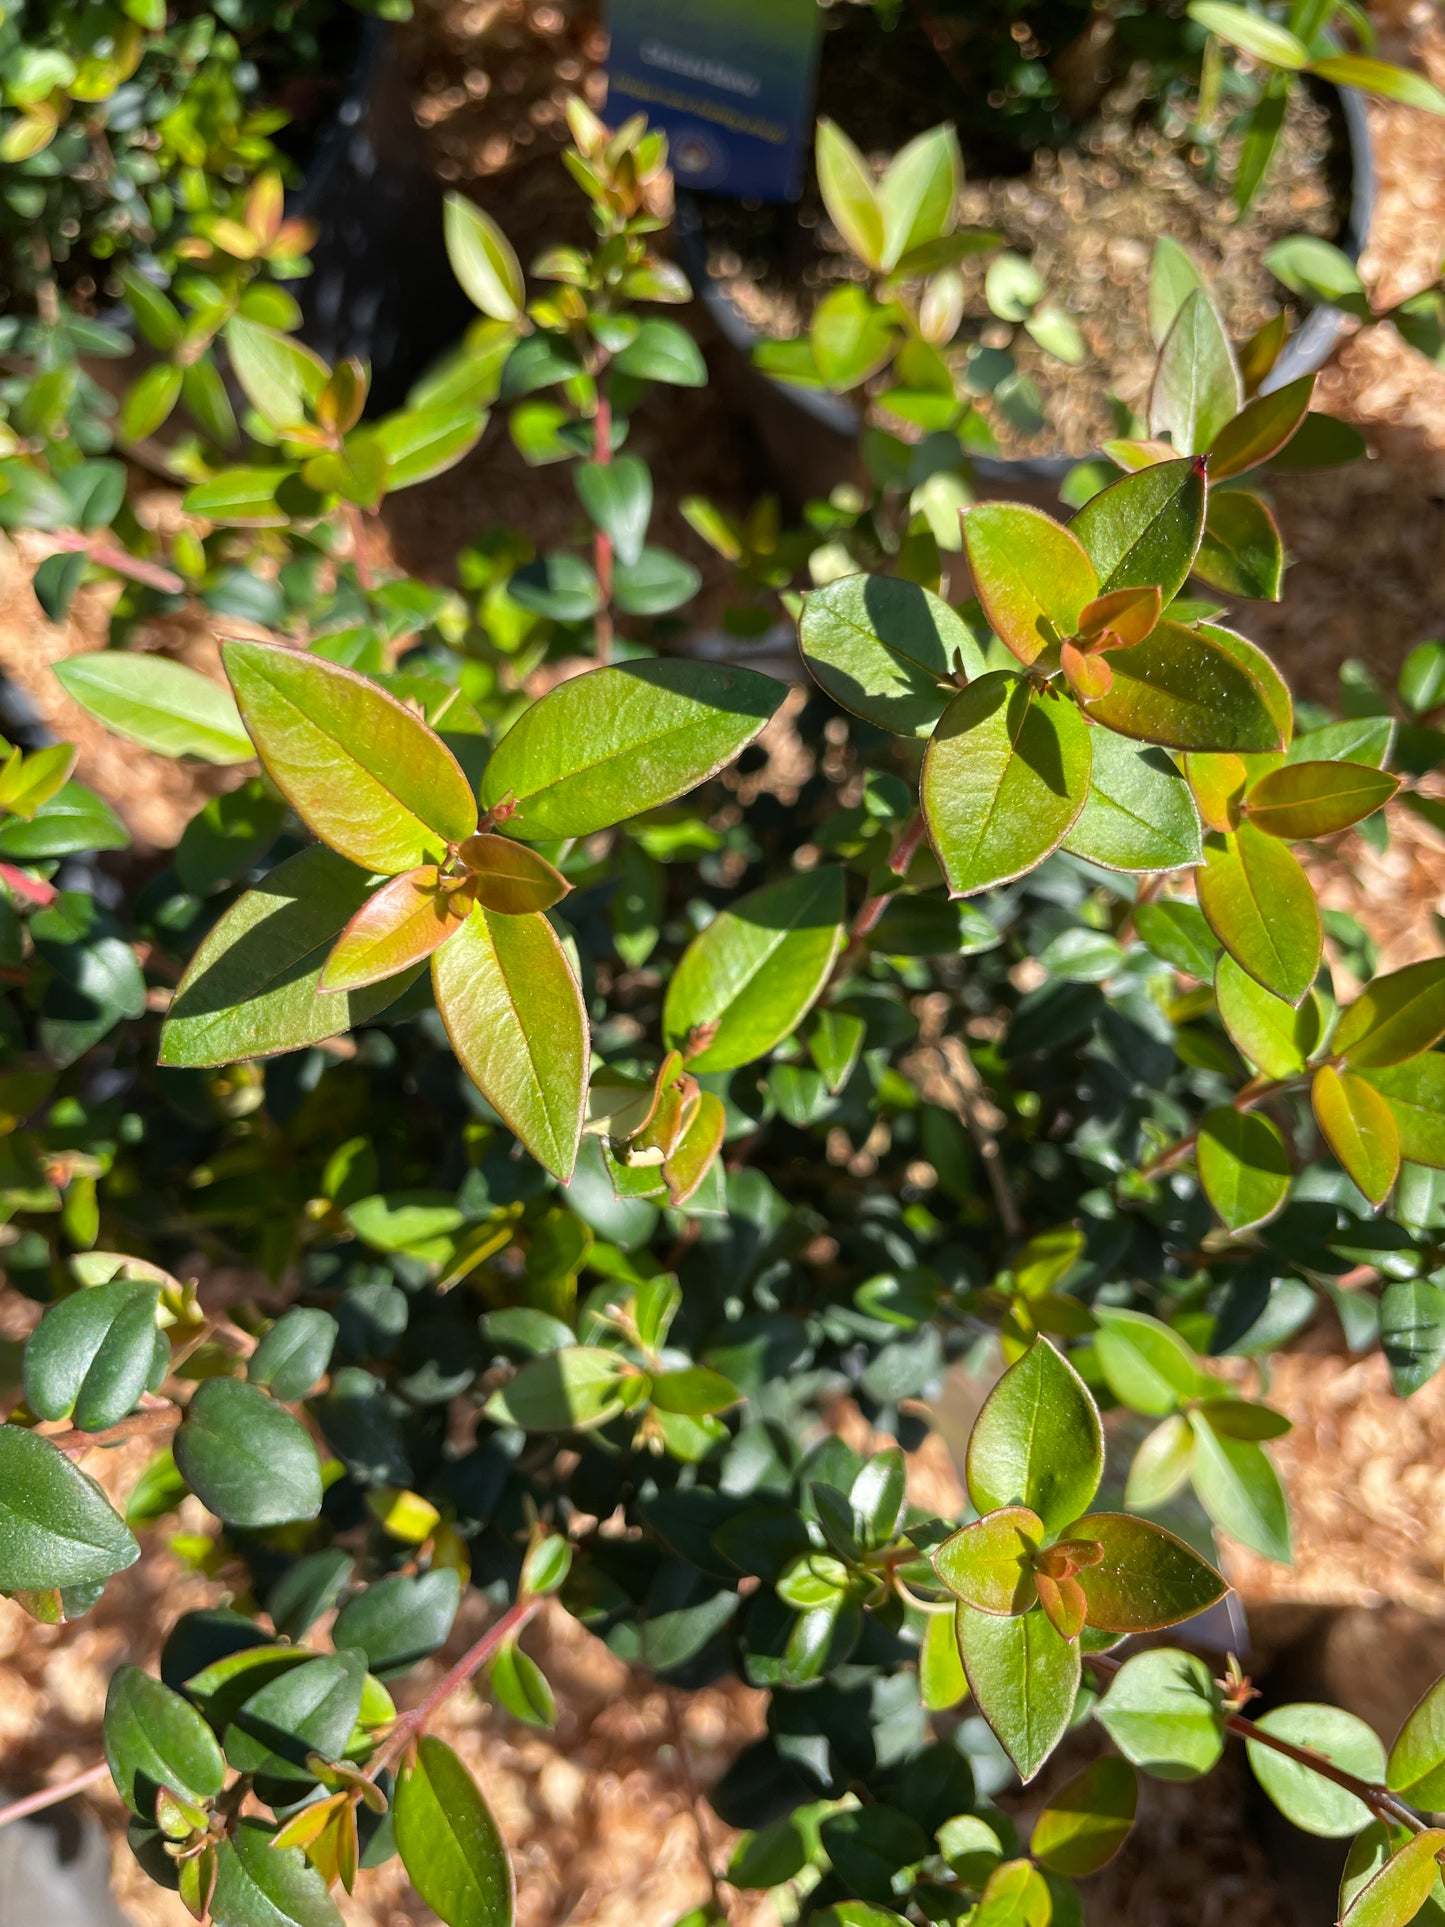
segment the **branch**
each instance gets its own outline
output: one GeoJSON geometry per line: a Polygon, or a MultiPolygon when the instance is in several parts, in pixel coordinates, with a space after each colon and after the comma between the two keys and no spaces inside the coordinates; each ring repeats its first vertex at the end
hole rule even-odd
{"type": "Polygon", "coordinates": [[[400,1755],[447,1699],[488,1661],[506,1640],[520,1631],[541,1608],[542,1597],[516,1601],[459,1659],[415,1707],[399,1715],[368,1766],[366,1777],[374,1780],[380,1771],[400,1755]]]}
{"type": "Polygon", "coordinates": [[[184,1416],[181,1407],[168,1401],[163,1405],[145,1409],[135,1413],[111,1427],[93,1432],[75,1428],[51,1434],[40,1434],[66,1456],[77,1457],[92,1447],[106,1446],[175,1426],[184,1416]]]}
{"type": "Polygon", "coordinates": [[[35,1792],[0,1809],[0,1828],[19,1821],[61,1802],[108,1778],[109,1768],[106,1762],[102,1761],[69,1779],[35,1792]]]}
{"type": "Polygon", "coordinates": [[[83,553],[93,563],[163,593],[181,594],[187,585],[180,576],[160,565],[135,556],[99,535],[78,531],[54,531],[48,535],[52,553],[83,553]]]}
{"type": "Polygon", "coordinates": [[[963,1037],[952,1033],[936,1042],[934,1049],[957,1099],[957,1108],[980,1157],[1005,1232],[1011,1240],[1023,1235],[1024,1225],[992,1123],[984,1109],[994,1110],[963,1037]]]}

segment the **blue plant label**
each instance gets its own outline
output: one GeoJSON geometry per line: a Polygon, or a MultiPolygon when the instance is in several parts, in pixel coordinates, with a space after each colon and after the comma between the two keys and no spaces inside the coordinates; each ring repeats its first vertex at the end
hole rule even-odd
{"type": "Polygon", "coordinates": [[[670,163],[680,185],[741,198],[778,201],[797,198],[810,141],[821,16],[818,0],[610,0],[609,119],[614,126],[638,111],[669,136],[670,163]]]}

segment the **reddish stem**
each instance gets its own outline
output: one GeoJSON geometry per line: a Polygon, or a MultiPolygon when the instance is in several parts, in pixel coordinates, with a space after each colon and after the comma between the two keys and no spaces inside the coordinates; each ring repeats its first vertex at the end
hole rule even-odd
{"type": "Polygon", "coordinates": [[[110,1767],[103,1761],[68,1779],[36,1792],[0,1809],[0,1827],[19,1821],[61,1802],[108,1778],[110,1767]]]}
{"type": "Polygon", "coordinates": [[[381,1769],[400,1755],[445,1701],[489,1660],[506,1640],[520,1631],[540,1609],[542,1598],[535,1597],[516,1602],[469,1648],[415,1707],[399,1715],[367,1769],[367,1777],[374,1779],[381,1769]]]}
{"type": "Polygon", "coordinates": [[[46,907],[55,901],[58,893],[54,886],[45,880],[33,876],[11,864],[0,861],[0,880],[18,895],[41,907],[46,907]]]}
{"type": "Polygon", "coordinates": [[[142,584],[170,594],[182,594],[186,585],[180,576],[162,566],[137,557],[98,536],[78,531],[57,531],[49,534],[53,552],[83,553],[94,563],[142,584]]]}
{"type": "Polygon", "coordinates": [[[142,1410],[111,1427],[93,1432],[74,1428],[54,1434],[39,1434],[68,1457],[77,1457],[92,1447],[105,1446],[173,1427],[182,1419],[183,1413],[180,1407],[168,1402],[163,1406],[142,1410]]]}
{"type": "Polygon", "coordinates": [[[927,828],[921,808],[908,825],[896,850],[889,861],[888,867],[892,873],[901,878],[905,876],[924,837],[927,828]]]}

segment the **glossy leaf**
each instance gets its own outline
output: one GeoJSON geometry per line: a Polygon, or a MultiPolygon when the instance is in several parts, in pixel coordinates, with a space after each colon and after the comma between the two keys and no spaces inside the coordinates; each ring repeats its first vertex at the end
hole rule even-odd
{"type": "Polygon", "coordinates": [[[1158,586],[1166,606],[1179,591],[1190,572],[1201,539],[1205,518],[1206,486],[1202,464],[1188,458],[1158,462],[1120,479],[1094,496],[1074,516],[1068,526],[1089,554],[1098,576],[1100,594],[1129,587],[1158,586]]]}
{"type": "Polygon", "coordinates": [[[1088,1625],[1110,1632],[1131,1633],[1158,1630],[1205,1610],[1229,1590],[1226,1580],[1181,1539],[1152,1522],[1121,1513],[1088,1514],[1065,1529],[1064,1540],[1096,1543],[1103,1548],[1103,1558],[1095,1564],[1081,1566],[1076,1578],[1086,1598],[1088,1625]]]}
{"type": "Polygon", "coordinates": [[[1077,630],[1081,612],[1100,592],[1092,562],[1077,536],[1038,510],[1016,503],[988,502],[966,509],[963,518],[964,545],[976,592],[990,623],[1003,642],[1027,666],[1077,630]]]}
{"type": "Polygon", "coordinates": [[[386,458],[386,486],[388,493],[423,482],[452,468],[478,441],[487,423],[486,411],[468,406],[440,406],[407,409],[382,419],[375,427],[374,439],[386,458]]]}
{"type": "Polygon", "coordinates": [[[1276,1471],[1258,1442],[1218,1435],[1200,1412],[1190,1413],[1190,1423],[1196,1439],[1191,1476],[1198,1497],[1215,1525],[1243,1544],[1269,1558],[1288,1564],[1292,1554],[1288,1510],[1276,1471]]]}
{"type": "Polygon", "coordinates": [[[565,1183],[573,1170],[581,1132],[588,1063],[588,1026],[579,986],[559,939],[544,915],[500,915],[477,906],[456,935],[434,954],[432,969],[436,1001],[453,1048],[463,1068],[501,1118],[543,1166],[565,1183]]]}
{"type": "Polygon", "coordinates": [[[965,897],[1031,870],[1058,845],[1082,811],[1087,793],[1092,756],[1091,735],[1073,704],[1061,698],[1038,696],[1026,680],[996,671],[972,683],[954,699],[941,720],[924,757],[921,797],[929,834],[952,895],[965,897]]]}
{"type": "Polygon", "coordinates": [[[1440,1878],[1440,1855],[1445,1849],[1445,1829],[1426,1829],[1409,1837],[1390,1856],[1379,1870],[1353,1897],[1342,1912],[1341,1927],[1403,1927],[1415,1920],[1436,1888],[1440,1878]]]}
{"type": "Polygon", "coordinates": [[[1411,68],[1357,54],[1332,54],[1311,62],[1311,71],[1335,86],[1356,88],[1437,115],[1445,115],[1445,94],[1423,74],[1411,68]]]}
{"type": "Polygon", "coordinates": [[[1204,534],[1194,564],[1194,573],[1205,583],[1227,595],[1257,600],[1279,601],[1285,562],[1282,538],[1270,510],[1261,498],[1245,490],[1211,492],[1204,534]]]}
{"type": "Polygon", "coordinates": [[[716,774],[756,737],[783,699],[783,686],[753,672],[682,660],[658,660],[598,669],[559,684],[524,713],[496,748],[484,775],[480,798],[487,809],[511,798],[518,808],[506,824],[510,834],[532,841],[584,836],[668,802],[716,774]]]}
{"type": "Polygon", "coordinates": [[[1108,653],[1107,660],[1114,681],[1108,694],[1086,704],[1090,717],[1125,736],[1183,751],[1266,752],[1283,748],[1281,731],[1261,681],[1212,635],[1165,618],[1142,644],[1108,653]]]}
{"type": "Polygon", "coordinates": [[[1396,1125],[1403,1160],[1436,1169],[1445,1169],[1445,1056],[1432,1050],[1395,1065],[1365,1071],[1359,1076],[1384,1097],[1396,1125]]]}
{"type": "Polygon", "coordinates": [[[1401,1160],[1401,1144],[1391,1108],[1383,1096],[1361,1077],[1348,1071],[1341,1073],[1327,1063],[1315,1072],[1311,1088],[1312,1107],[1322,1134],[1342,1166],[1373,1206],[1381,1205],[1395,1183],[1401,1160]]]}
{"type": "Polygon", "coordinates": [[[1188,15],[1199,24],[1267,64],[1291,71],[1302,69],[1309,63],[1309,50],[1296,35],[1243,5],[1231,4],[1229,0],[1190,0],[1188,15]]]}
{"type": "Polygon", "coordinates": [[[274,429],[301,424],[327,383],[329,371],[318,355],[294,338],[237,314],[225,325],[225,340],[233,373],[247,399],[274,429]]]}
{"type": "Polygon", "coordinates": [[[815,161],[819,187],[827,213],[850,250],[868,267],[883,268],[887,249],[884,213],[876,185],[865,158],[834,122],[822,117],[817,123],[815,161]]]}
{"type": "Polygon", "coordinates": [[[1202,914],[1194,904],[1178,900],[1163,900],[1140,905],[1135,910],[1135,925],[1141,938],[1154,953],[1183,973],[1205,981],[1212,975],[1219,952],[1218,945],[1202,914]]]}
{"type": "Polygon", "coordinates": [[[1364,764],[1338,760],[1325,762],[1295,761],[1262,776],[1249,788],[1245,806],[1252,823],[1285,840],[1304,840],[1332,835],[1367,817],[1391,798],[1399,788],[1399,778],[1364,764]]]}
{"type": "Polygon", "coordinates": [[[669,983],[663,1007],[663,1033],[669,1047],[689,1051],[689,1066],[699,1071],[730,1070],[766,1054],[796,1028],[823,990],[843,940],[844,874],[837,866],[826,866],[764,886],[723,910],[688,946],[669,983]]]}
{"type": "Polygon", "coordinates": [[[1114,1857],[1133,1825],[1138,1791],[1136,1772],[1130,1761],[1107,1755],[1089,1765],[1054,1794],[1035,1822],[1029,1846],[1032,1857],[1051,1870],[1077,1879],[1098,1871],[1114,1857]]]}
{"type": "Polygon", "coordinates": [[[1212,1387],[1215,1382],[1200,1370],[1186,1341],[1175,1330],[1150,1315],[1121,1307],[1101,1306],[1096,1309],[1097,1328],[1094,1341],[1099,1368],[1112,1395],[1131,1409],[1149,1416],[1163,1416],[1212,1387]]]}
{"type": "Polygon", "coordinates": [[[361,867],[390,874],[433,860],[475,830],[478,812],[469,787],[452,753],[415,713],[364,677],[315,655],[252,642],[230,641],[222,652],[242,713],[269,775],[315,835],[361,867]]]}
{"type": "Polygon", "coordinates": [[[256,754],[228,689],[183,664],[159,656],[108,650],[94,654],[69,657],[53,665],[56,676],[71,698],[110,729],[166,756],[192,755],[222,767],[246,762],[256,754]]]}
{"type": "Polygon", "coordinates": [[[908,252],[951,234],[957,222],[957,205],[963,178],[963,165],[955,132],[949,125],[929,129],[904,145],[895,155],[876,191],[884,226],[884,248],[880,266],[891,271],[908,252]]]}
{"type": "Polygon", "coordinates": [[[1115,1676],[1094,1715],[1129,1761],[1155,1777],[1168,1780],[1189,1780],[1211,1771],[1224,1749],[1221,1694],[1205,1662],[1195,1655],[1167,1648],[1157,1648],[1128,1659],[1115,1676]]]}
{"type": "Polygon", "coordinates": [[[509,1927],[514,1915],[511,1866],[496,1823],[472,1777],[453,1750],[431,1734],[421,1736],[414,1755],[400,1770],[393,1805],[396,1840],[402,1861],[419,1895],[448,1927],[509,1927]]]}
{"type": "Polygon", "coordinates": [[[1080,1678],[1079,1644],[1062,1639],[1040,1609],[1015,1617],[996,1617],[960,1604],[958,1611],[958,1637],[965,1673],[974,1702],[1026,1783],[1035,1777],[1061,1739],[1072,1716],[1080,1678]]]}
{"type": "Polygon", "coordinates": [[[1181,1489],[1188,1479],[1193,1459],[1193,1435],[1186,1417],[1176,1411],[1165,1419],[1144,1440],[1134,1455],[1125,1490],[1125,1504],[1131,1508],[1149,1511],[1165,1504],[1181,1489]]]}
{"type": "Polygon", "coordinates": [[[1044,1526],[1038,1515],[1025,1506],[1011,1506],[990,1513],[949,1536],[932,1555],[940,1582],[963,1603],[986,1613],[1012,1615],[1028,1611],[1037,1599],[1032,1557],[1044,1540],[1044,1526]]]}
{"type": "Polygon", "coordinates": [[[870,722],[901,735],[928,736],[949,702],[951,692],[944,686],[960,668],[970,680],[984,672],[984,659],[970,628],[941,598],[912,582],[889,576],[847,575],[805,596],[798,637],[805,662],[817,681],[841,706],[870,722]]]}
{"type": "Polygon", "coordinates": [[[1297,431],[1308,412],[1317,377],[1308,374],[1267,394],[1258,395],[1217,432],[1208,452],[1210,482],[1216,484],[1247,471],[1279,453],[1297,431]]]}
{"type": "Polygon", "coordinates": [[[1445,958],[1432,958],[1375,979],[1342,1014],[1332,1040],[1334,1052],[1345,1059],[1352,1069],[1373,1069],[1399,1064],[1430,1048],[1445,1032],[1445,958]]]}
{"type": "Polygon", "coordinates": [[[609,537],[619,562],[628,565],[636,563],[641,555],[652,510],[653,490],[650,471],[639,458],[622,454],[606,464],[583,463],[574,472],[574,482],[580,501],[595,526],[609,537]]]}
{"type": "Polygon", "coordinates": [[[452,192],[445,197],[443,222],[446,250],[452,269],[467,296],[483,314],[508,324],[519,319],[525,299],[525,285],[516,255],[504,234],[490,217],[458,193],[452,192]]]}
{"type": "Polygon", "coordinates": [[[296,1848],[273,1846],[273,1830],[255,1820],[242,1820],[217,1848],[217,1872],[210,1912],[213,1927],[341,1927],[341,1919],[322,1876],[296,1848]]]}
{"type": "Polygon", "coordinates": [[[149,1384],[157,1334],[158,1286],[119,1279],[77,1292],[50,1308],[26,1344],[24,1355],[25,1400],[39,1419],[56,1420],[71,1417],[79,1429],[97,1432],[117,1423],[132,1411],[149,1384]]]}
{"type": "Polygon", "coordinates": [[[284,1403],[305,1398],[328,1369],[339,1327],[336,1319],[328,1312],[315,1307],[295,1306],[286,1311],[261,1337],[247,1364],[247,1379],[284,1403]]]}
{"type": "Polygon", "coordinates": [[[1201,455],[1220,432],[1242,410],[1244,396],[1237,364],[1215,304],[1206,289],[1198,288],[1185,298],[1160,351],[1149,403],[1150,431],[1155,436],[1168,435],[1181,454],[1201,455]]]}
{"type": "Polygon", "coordinates": [[[1160,749],[1139,745],[1101,726],[1092,732],[1092,761],[1089,791],[1081,813],[1060,845],[1071,854],[1108,868],[1137,873],[1152,873],[1196,866],[1204,859],[1201,824],[1189,788],[1174,762],[1160,749]]]}
{"type": "Polygon", "coordinates": [[[455,1620],[461,1597],[460,1577],[454,1569],[436,1566],[418,1575],[395,1573],[375,1581],[344,1604],[334,1623],[332,1637],[337,1649],[354,1648],[362,1653],[373,1673],[386,1676],[405,1670],[445,1644],[455,1620]]]}
{"type": "Polygon", "coordinates": [[[485,909],[507,915],[520,915],[549,910],[572,888],[558,870],[533,850],[510,839],[490,833],[477,833],[466,839],[457,852],[471,874],[469,892],[485,909]]]}
{"type": "Polygon", "coordinates": [[[173,1445],[177,1467],[198,1499],[224,1523],[253,1529],[313,1518],[319,1513],[323,1489],[315,1448],[305,1429],[284,1407],[257,1386],[235,1379],[209,1379],[195,1391],[173,1445]]]}
{"type": "Polygon", "coordinates": [[[243,1701],[225,1730],[226,1757],[233,1768],[258,1777],[272,1795],[296,1798],[301,1789],[314,1784],[318,1776],[307,1765],[307,1754],[314,1753],[329,1761],[340,1757],[358,1720],[368,1663],[359,1651],[346,1650],[318,1656],[267,1681],[243,1701]]]}
{"type": "Polygon", "coordinates": [[[347,924],[327,958],[317,986],[321,993],[351,992],[375,984],[425,960],[461,928],[473,908],[471,894],[454,880],[445,883],[437,865],[425,865],[393,878],[368,897],[347,924]]]}
{"type": "MultiPolygon", "coordinates": [[[[1371,1816],[1368,1808],[1353,1794],[1309,1768],[1255,1741],[1246,1741],[1250,1765],[1268,1796],[1293,1824],[1307,1832],[1328,1838],[1349,1837],[1366,1824],[1371,1816]]],[[[1378,1785],[1383,1782],[1386,1764],[1384,1745],[1364,1721],[1338,1706],[1302,1703],[1271,1709],[1256,1722],[1263,1731],[1315,1752],[1359,1778],[1378,1785]]]]}
{"type": "Polygon", "coordinates": [[[136,1540],[93,1481],[44,1438],[16,1425],[0,1425],[0,1592],[11,1594],[76,1586],[98,1586],[140,1557],[136,1540]]]}
{"type": "Polygon", "coordinates": [[[980,1514],[1011,1506],[1025,1506],[1038,1515],[1047,1531],[1054,1532],[1082,1513],[1097,1490],[1103,1463],[1102,1437],[1097,1409],[1077,1372],[1046,1339],[1039,1338],[1003,1375],[987,1397],[969,1440],[965,1468],[970,1498],[980,1514]]]}
{"type": "Polygon", "coordinates": [[[281,864],[226,912],[199,946],[172,1002],[161,1035],[160,1064],[177,1067],[219,1065],[306,1047],[367,1021],[397,997],[410,979],[396,979],[353,993],[319,994],[319,982],[331,945],[368,896],[369,876],[326,848],[315,845],[281,864]]]}
{"type": "Polygon", "coordinates": [[[107,1761],[118,1792],[132,1811],[146,1819],[154,1816],[156,1793],[164,1787],[195,1803],[218,1795],[225,1781],[225,1762],[211,1729],[189,1702],[135,1665],[123,1665],[112,1675],[106,1699],[102,1733],[107,1761]]]}
{"type": "Polygon", "coordinates": [[[551,1352],[528,1363],[488,1403],[487,1412],[499,1423],[516,1425],[528,1431],[587,1431],[609,1421],[625,1408],[619,1389],[631,1374],[625,1360],[615,1353],[596,1347],[571,1346],[551,1352]]]}
{"type": "Polygon", "coordinates": [[[1281,1210],[1288,1193],[1291,1177],[1288,1151],[1276,1125],[1258,1112],[1244,1112],[1223,1105],[1206,1112],[1199,1129],[1197,1153],[1200,1180],[1211,1205],[1229,1230],[1239,1232],[1264,1222],[1281,1210]]]}
{"type": "Polygon", "coordinates": [[[1210,840],[1204,867],[1197,874],[1198,903],[1215,934],[1235,961],[1267,990],[1295,1006],[1303,1000],[1317,972],[1322,950],[1322,929],[1313,890],[1300,864],[1283,844],[1244,821],[1232,836],[1210,840]]]}

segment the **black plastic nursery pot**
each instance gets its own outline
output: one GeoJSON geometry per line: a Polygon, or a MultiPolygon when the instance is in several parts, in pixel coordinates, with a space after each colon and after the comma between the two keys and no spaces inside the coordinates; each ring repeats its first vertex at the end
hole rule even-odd
{"type": "MultiPolygon", "coordinates": [[[[860,416],[853,398],[779,381],[760,372],[752,358],[762,338],[710,270],[701,197],[689,190],[678,191],[676,231],[679,259],[717,332],[733,380],[759,438],[789,495],[798,503],[826,492],[855,460],[860,416]]],[[[1333,240],[1353,260],[1358,259],[1367,237],[1376,199],[1376,173],[1364,96],[1356,90],[1319,85],[1343,138],[1348,201],[1344,224],[1333,240]]],[[[1321,369],[1339,343],[1350,319],[1339,308],[1322,305],[1311,310],[1287,344],[1263,388],[1267,392],[1321,369]]],[[[1065,454],[1022,457],[974,456],[970,465],[992,489],[1052,496],[1080,457],[1065,454]]]]}

